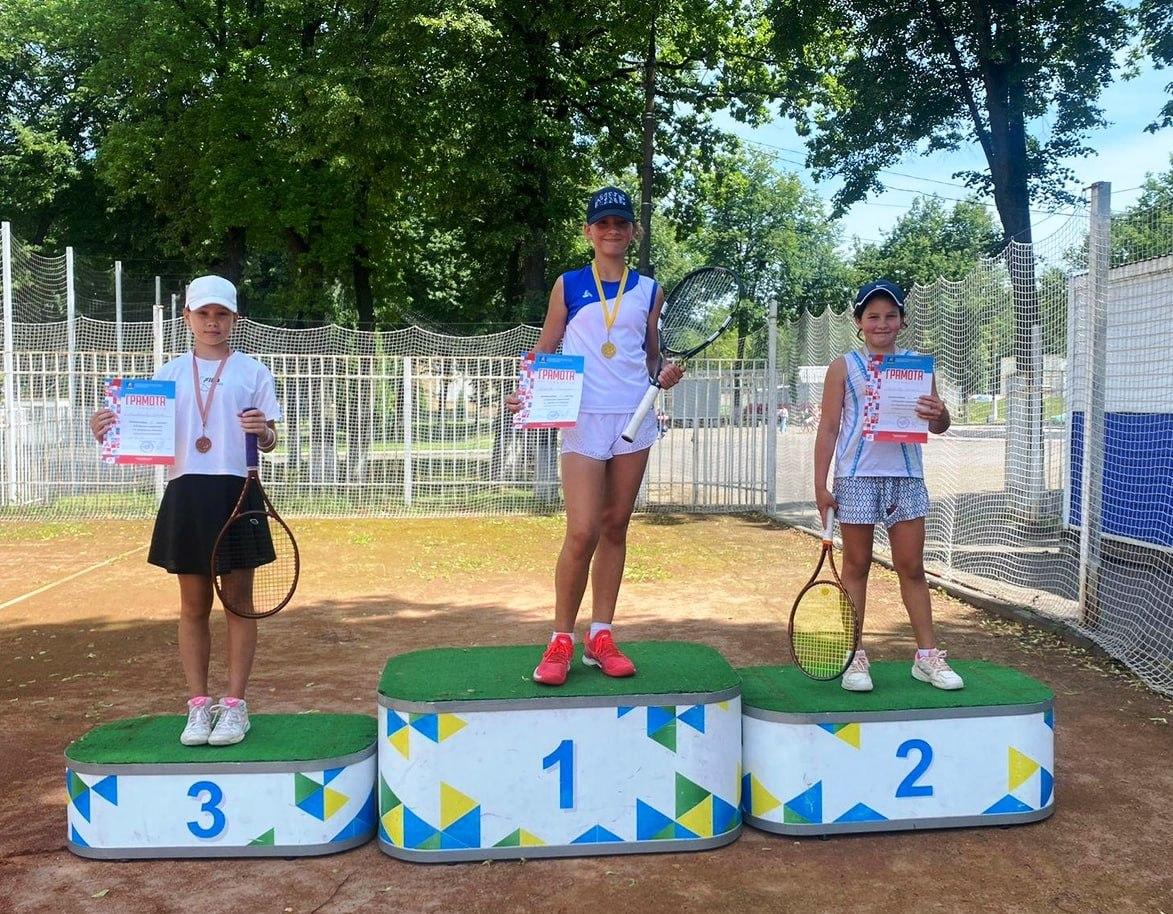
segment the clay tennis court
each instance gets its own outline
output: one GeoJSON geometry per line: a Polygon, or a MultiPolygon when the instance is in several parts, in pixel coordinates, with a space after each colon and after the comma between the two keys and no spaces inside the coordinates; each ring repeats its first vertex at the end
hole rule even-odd
{"type": "MultiPolygon", "coordinates": [[[[0,770],[6,801],[0,809],[0,910],[19,912],[266,912],[449,911],[552,912],[632,910],[651,912],[870,911],[1173,911],[1168,798],[1173,795],[1173,701],[1150,692],[1116,665],[1051,636],[934,594],[939,638],[954,657],[993,660],[1022,670],[1053,688],[1056,708],[1056,810],[1052,819],[1026,826],[793,839],[746,830],[728,847],[709,852],[430,866],[393,861],[372,843],[341,855],[298,859],[171,860],[110,863],[80,859],[65,850],[64,747],[95,724],[150,713],[179,713],[185,696],[175,654],[176,585],[164,572],[144,564],[149,522],[47,523],[6,521],[0,527],[0,702],[3,711],[0,770]],[[21,596],[113,558],[111,562],[29,597],[21,596]]],[[[332,711],[374,713],[377,678],[388,656],[428,646],[541,643],[549,636],[552,562],[562,536],[560,517],[295,522],[303,554],[303,578],[293,607],[261,623],[261,643],[249,697],[253,712],[332,711]]],[[[813,539],[760,518],[692,515],[639,517],[633,525],[617,629],[623,639],[691,640],[713,645],[736,666],[785,662],[784,619],[818,549],[813,539]]],[[[913,648],[893,573],[875,568],[865,643],[873,659],[902,659],[913,648]]],[[[212,682],[222,685],[222,622],[215,620],[212,682]]]]}

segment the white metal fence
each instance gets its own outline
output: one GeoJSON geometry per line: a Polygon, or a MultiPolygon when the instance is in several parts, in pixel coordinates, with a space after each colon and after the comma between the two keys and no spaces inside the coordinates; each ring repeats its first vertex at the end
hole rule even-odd
{"type": "MultiPolygon", "coordinates": [[[[955,418],[951,432],[926,444],[926,473],[934,505],[927,526],[927,567],[940,577],[1059,618],[1098,641],[1159,690],[1173,695],[1173,241],[1173,213],[1129,211],[1112,219],[1106,186],[1099,185],[1090,208],[1035,245],[1012,245],[961,280],[914,289],[903,344],[936,355],[938,385],[955,418]]],[[[503,397],[514,388],[517,356],[533,344],[538,329],[525,326],[487,337],[451,337],[418,329],[366,334],[335,327],[291,331],[245,321],[239,324],[235,344],[271,367],[286,417],[281,446],[266,459],[265,480],[285,513],[317,516],[483,514],[553,511],[560,507],[556,434],[513,431],[503,409],[503,397]]],[[[189,345],[185,329],[160,296],[151,322],[95,319],[79,314],[70,276],[74,258],[36,258],[4,231],[3,408],[0,412],[0,515],[28,517],[148,516],[162,488],[158,471],[101,465],[85,424],[109,375],[144,376],[189,345]],[[35,313],[38,294],[64,317],[52,322],[15,320],[35,313]]],[[[753,359],[697,361],[660,403],[662,438],[653,451],[639,504],[647,510],[760,511],[813,530],[813,445],[825,365],[858,344],[849,315],[831,313],[768,326],[746,346],[753,359]]]]}

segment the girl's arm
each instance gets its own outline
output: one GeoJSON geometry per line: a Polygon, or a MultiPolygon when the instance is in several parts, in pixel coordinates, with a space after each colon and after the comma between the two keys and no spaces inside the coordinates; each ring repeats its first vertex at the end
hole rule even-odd
{"type": "Polygon", "coordinates": [[[916,412],[919,417],[928,421],[929,425],[929,431],[935,434],[941,434],[948,430],[951,424],[951,418],[946,403],[938,396],[935,375],[932,384],[932,391],[931,395],[919,397],[916,412]]]}
{"type": "MultiPolygon", "coordinates": [[[[552,353],[557,350],[565,331],[568,313],[563,288],[563,279],[559,275],[551,291],[547,311],[539,337],[533,349],[533,353],[552,353]]],[[[522,406],[516,391],[506,396],[505,407],[511,413],[517,413],[522,406]]]]}
{"type": "MultiPolygon", "coordinates": [[[[645,346],[648,376],[651,377],[656,375],[660,357],[660,344],[658,332],[658,324],[665,297],[663,287],[657,284],[656,300],[649,312],[645,341],[645,346]]],[[[683,377],[684,369],[676,363],[668,362],[659,370],[658,379],[661,389],[667,389],[675,385],[683,377]]]]}
{"type": "Polygon", "coordinates": [[[816,434],[814,461],[815,467],[814,485],[815,499],[821,519],[827,509],[838,507],[827,485],[831,462],[840,428],[843,401],[845,390],[845,360],[839,357],[828,367],[824,381],[819,425],[816,434]]]}
{"type": "Polygon", "coordinates": [[[539,338],[533,349],[534,353],[551,353],[555,352],[564,335],[568,315],[563,288],[563,280],[560,275],[555,282],[550,294],[547,311],[539,338]]]}

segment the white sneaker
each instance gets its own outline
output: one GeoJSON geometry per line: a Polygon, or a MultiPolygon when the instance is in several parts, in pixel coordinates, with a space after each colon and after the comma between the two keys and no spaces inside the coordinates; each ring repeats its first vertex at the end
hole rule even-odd
{"type": "Polygon", "coordinates": [[[851,663],[842,676],[841,685],[844,690],[856,692],[867,692],[873,690],[873,682],[870,676],[870,665],[865,651],[861,649],[857,651],[851,663]]]}
{"type": "Polygon", "coordinates": [[[209,745],[218,746],[224,746],[236,744],[243,740],[250,727],[246,702],[241,700],[230,706],[224,703],[224,698],[221,703],[214,706],[212,710],[219,713],[215,726],[207,741],[209,745]]]}
{"type": "Polygon", "coordinates": [[[915,656],[911,671],[913,678],[923,682],[927,682],[938,689],[947,690],[957,690],[963,688],[964,682],[960,676],[952,670],[946,661],[947,652],[935,649],[931,649],[924,657],[919,653],[915,656]]]}
{"type": "Polygon", "coordinates": [[[208,743],[212,728],[212,710],[213,706],[209,697],[192,698],[188,703],[188,716],[186,725],[180,737],[181,744],[189,746],[204,745],[208,743]]]}

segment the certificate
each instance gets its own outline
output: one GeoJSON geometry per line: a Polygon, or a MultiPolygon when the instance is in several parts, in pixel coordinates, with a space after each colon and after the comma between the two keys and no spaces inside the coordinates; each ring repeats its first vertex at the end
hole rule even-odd
{"type": "Polygon", "coordinates": [[[521,408],[514,416],[513,427],[526,429],[571,428],[576,424],[581,398],[584,374],[585,357],[546,353],[531,354],[523,356],[519,372],[518,394],[521,401],[521,408]]]}
{"type": "Polygon", "coordinates": [[[873,370],[873,381],[876,391],[870,426],[865,422],[865,431],[872,440],[902,443],[925,443],[928,438],[928,421],[919,417],[916,413],[918,398],[932,393],[934,363],[932,355],[888,355],[873,370]]]}
{"type": "Polygon", "coordinates": [[[174,381],[110,378],[105,385],[105,407],[115,413],[115,422],[107,431],[102,444],[102,459],[108,463],[124,465],[173,465],[175,461],[175,428],[176,394],[174,381]]]}

